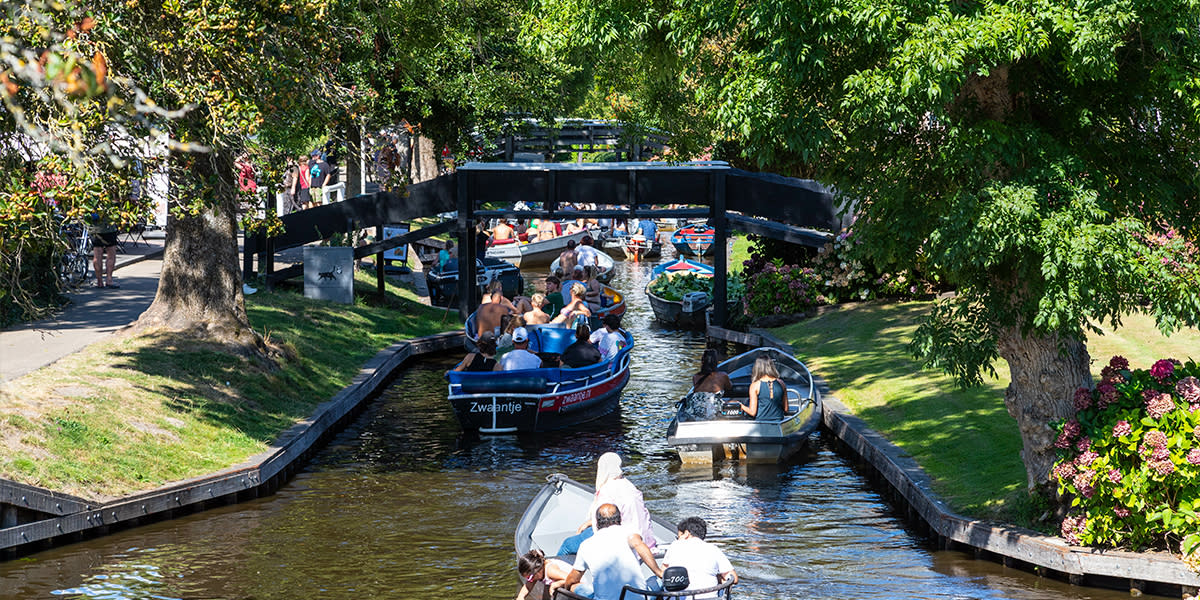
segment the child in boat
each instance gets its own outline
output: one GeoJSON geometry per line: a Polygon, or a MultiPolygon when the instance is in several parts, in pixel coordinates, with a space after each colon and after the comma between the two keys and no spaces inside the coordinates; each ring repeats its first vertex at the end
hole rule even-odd
{"type": "Polygon", "coordinates": [[[551,598],[550,592],[552,584],[557,581],[564,581],[571,570],[571,565],[559,559],[546,559],[542,550],[531,550],[518,559],[518,571],[523,581],[522,586],[518,591],[515,600],[542,600],[551,598]]]}
{"type": "Polygon", "coordinates": [[[542,306],[546,303],[545,295],[541,293],[535,293],[532,298],[531,304],[531,308],[523,314],[526,324],[530,325],[545,324],[550,322],[551,316],[542,310],[542,306]]]}

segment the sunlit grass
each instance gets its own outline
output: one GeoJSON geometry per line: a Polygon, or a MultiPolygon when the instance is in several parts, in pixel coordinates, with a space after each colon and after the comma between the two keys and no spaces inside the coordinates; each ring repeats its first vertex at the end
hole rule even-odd
{"type": "Polygon", "coordinates": [[[262,291],[247,298],[247,311],[252,327],[283,353],[275,365],[229,353],[227,348],[159,332],[136,337],[115,336],[5,385],[0,407],[0,476],[90,498],[112,497],[215,471],[240,463],[266,449],[277,436],[343,388],[375,353],[397,341],[459,328],[455,315],[417,303],[414,294],[389,282],[384,300],[374,296],[375,284],[369,273],[358,273],[354,306],[307,300],[297,291],[262,291]]]}
{"type": "MultiPolygon", "coordinates": [[[[1022,444],[1015,420],[1007,412],[1002,398],[1009,381],[1007,365],[1002,360],[995,365],[998,376],[973,389],[961,390],[945,375],[921,368],[905,348],[920,319],[931,307],[926,301],[892,304],[870,303],[837,308],[816,318],[776,329],[774,333],[794,346],[800,358],[827,380],[835,395],[869,425],[911,455],[935,481],[935,490],[958,510],[970,516],[1002,519],[1027,525],[1041,512],[1027,499],[1025,470],[1019,454],[1022,444]]],[[[1189,329],[1164,338],[1148,316],[1132,314],[1121,329],[1088,339],[1096,376],[1112,354],[1124,354],[1134,366],[1147,366],[1163,356],[1183,357],[1200,355],[1200,331],[1189,329]]]]}

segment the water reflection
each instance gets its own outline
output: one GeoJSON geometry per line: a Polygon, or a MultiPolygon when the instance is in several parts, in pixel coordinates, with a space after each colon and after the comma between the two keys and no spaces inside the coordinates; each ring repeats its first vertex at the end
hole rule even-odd
{"type": "Polygon", "coordinates": [[[898,520],[885,500],[817,435],[812,450],[780,467],[727,462],[700,468],[680,465],[665,444],[665,426],[706,341],[698,333],[667,331],[656,325],[641,293],[650,267],[624,265],[615,282],[630,298],[625,324],[636,336],[632,377],[619,411],[578,431],[523,436],[483,437],[462,434],[445,398],[444,370],[460,357],[427,361],[402,373],[386,393],[313,459],[308,468],[274,496],[59,548],[0,565],[0,598],[223,599],[271,600],[304,597],[337,599],[440,597],[507,599],[517,590],[512,537],[521,512],[549,473],[562,472],[580,481],[592,481],[596,457],[607,451],[620,452],[653,513],[668,520],[699,514],[710,523],[710,539],[723,547],[743,577],[736,597],[754,599],[803,598],[1126,599],[1127,593],[1073,587],[951,552],[932,552],[898,520]]]}

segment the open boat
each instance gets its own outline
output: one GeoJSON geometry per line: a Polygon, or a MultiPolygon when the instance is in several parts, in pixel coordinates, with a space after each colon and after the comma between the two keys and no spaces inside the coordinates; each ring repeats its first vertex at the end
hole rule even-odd
{"type": "MultiPolygon", "coordinates": [[[[595,494],[594,488],[575,481],[562,474],[547,476],[545,485],[535,494],[519,520],[514,536],[515,548],[518,558],[531,550],[542,550],[547,558],[554,557],[573,565],[574,555],[554,556],[563,541],[576,533],[577,526],[585,520],[595,494]]],[[[651,514],[651,525],[657,544],[653,550],[656,560],[661,561],[669,545],[676,540],[676,527],[651,514]]],[[[729,590],[734,584],[732,578],[713,588],[683,592],[657,592],[650,597],[685,597],[690,599],[696,595],[719,591],[719,597],[730,598],[729,590]]],[[[577,595],[560,590],[555,598],[583,598],[577,595]]],[[[648,578],[652,575],[648,567],[642,565],[643,575],[648,578]]],[[[592,574],[585,572],[583,581],[588,581],[592,574]]],[[[626,593],[625,598],[641,598],[626,593]]]]}
{"type": "Polygon", "coordinates": [[[649,258],[655,258],[661,256],[661,245],[656,236],[654,240],[648,240],[642,235],[636,234],[631,236],[626,236],[623,248],[626,259],[636,261],[649,258]]]}
{"type": "Polygon", "coordinates": [[[574,330],[556,326],[537,325],[526,327],[529,337],[529,350],[543,358],[543,368],[487,372],[448,371],[449,400],[464,430],[490,434],[546,431],[574,426],[610,413],[618,407],[620,395],[629,378],[630,352],[634,344],[633,335],[622,329],[625,345],[609,360],[582,368],[562,368],[557,366],[557,356],[575,340],[574,330]]]}
{"type": "Polygon", "coordinates": [[[775,462],[786,460],[804,447],[822,420],[822,401],[810,370],[794,357],[776,348],[763,347],[738,355],[720,364],[719,370],[726,372],[734,384],[732,392],[726,397],[717,396],[720,406],[697,406],[704,396],[693,397],[691,393],[680,403],[678,411],[668,427],[667,443],[675,448],[684,463],[708,463],[721,458],[744,458],[748,462],[775,462]],[[724,403],[749,401],[750,378],[754,362],[759,356],[770,356],[775,362],[781,378],[786,384],[787,407],[784,420],[777,422],[760,422],[747,417],[735,406],[724,403]]]}
{"type": "MultiPolygon", "coordinates": [[[[597,260],[600,271],[596,277],[598,281],[605,284],[609,283],[615,274],[613,258],[606,253],[602,252],[597,252],[597,260]]],[[[560,265],[560,258],[555,258],[550,267],[550,272],[553,274],[558,272],[560,265]]],[[[566,274],[568,279],[570,274],[566,274]]]]}
{"type": "MultiPolygon", "coordinates": [[[[623,295],[609,286],[602,286],[602,292],[607,299],[604,308],[593,312],[592,316],[589,320],[589,327],[594,331],[600,328],[602,317],[608,314],[623,315],[626,311],[626,303],[623,295]]],[[[476,313],[472,313],[464,324],[464,345],[468,351],[474,351],[476,347],[476,342],[478,335],[476,321],[476,313]]]]}
{"type": "MultiPolygon", "coordinates": [[[[477,283],[482,292],[491,281],[498,280],[502,282],[504,295],[510,299],[521,293],[524,287],[524,281],[519,268],[511,264],[498,259],[484,257],[476,259],[476,269],[477,283]]],[[[441,269],[435,264],[425,272],[425,276],[431,304],[438,306],[451,306],[457,301],[458,287],[458,258],[451,258],[441,269]]]]}
{"type": "Polygon", "coordinates": [[[693,223],[676,230],[671,237],[671,242],[681,256],[704,256],[711,255],[714,251],[715,229],[703,223],[693,223]]]}
{"type": "Polygon", "coordinates": [[[652,269],[653,277],[646,287],[645,292],[657,320],[665,325],[683,328],[703,328],[706,324],[706,312],[711,305],[712,300],[710,295],[704,292],[692,292],[677,300],[665,298],[652,292],[651,287],[661,278],[671,278],[687,273],[703,277],[712,277],[714,273],[713,267],[695,261],[684,259],[676,259],[656,266],[652,269]]]}
{"type": "Polygon", "coordinates": [[[492,243],[486,250],[486,256],[503,260],[511,263],[519,267],[525,267],[529,265],[545,265],[550,263],[564,251],[568,241],[573,240],[578,244],[585,236],[592,235],[591,231],[582,231],[565,235],[550,239],[531,242],[523,242],[518,239],[506,240],[492,243]]]}

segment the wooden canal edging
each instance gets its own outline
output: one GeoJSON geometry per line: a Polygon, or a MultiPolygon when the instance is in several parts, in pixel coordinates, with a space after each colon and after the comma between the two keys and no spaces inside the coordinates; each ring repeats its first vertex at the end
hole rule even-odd
{"type": "Polygon", "coordinates": [[[349,384],[329,400],[316,407],[311,415],[279,436],[269,449],[240,464],[218,472],[105,502],[97,502],[6,480],[0,479],[0,561],[52,547],[106,534],[112,531],[269,495],[285,483],[328,436],[357,413],[409,358],[462,347],[462,330],[398,342],[379,352],[365,364],[349,384]]]}
{"type": "MultiPolygon", "coordinates": [[[[1062,539],[1026,529],[974,519],[957,514],[932,491],[932,481],[911,456],[868,426],[832,395],[827,383],[814,373],[824,403],[823,426],[843,448],[852,452],[873,471],[877,483],[884,483],[891,501],[924,529],[939,548],[973,552],[976,558],[986,558],[1042,576],[1052,576],[1075,584],[1128,590],[1135,595],[1151,592],[1194,600],[1200,597],[1200,575],[1193,571],[1178,557],[1166,552],[1148,552],[1140,553],[1072,546],[1062,539]]],[[[706,334],[711,338],[754,347],[773,346],[795,355],[795,348],[764,330],[753,328],[747,333],[709,325],[706,334]]]]}

